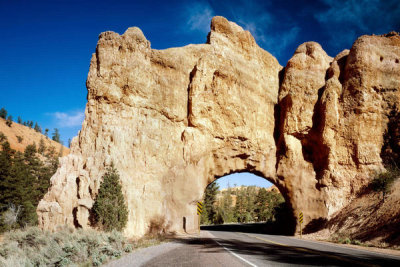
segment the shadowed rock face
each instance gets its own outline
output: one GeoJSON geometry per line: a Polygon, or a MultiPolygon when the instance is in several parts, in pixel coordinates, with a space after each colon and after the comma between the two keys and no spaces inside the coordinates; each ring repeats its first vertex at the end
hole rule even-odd
{"type": "Polygon", "coordinates": [[[140,236],[152,229],[183,232],[182,221],[185,216],[187,232],[197,228],[196,202],[201,200],[205,187],[217,178],[234,172],[249,171],[268,179],[280,189],[295,214],[302,210],[306,224],[327,218],[344,206],[360,187],[366,183],[369,171],[382,168],[380,153],[388,114],[398,101],[398,92],[400,88],[400,37],[396,34],[385,36],[361,36],[349,51],[344,51],[333,59],[326,54],[318,43],[310,42],[300,45],[284,70],[273,56],[259,47],[249,32],[221,17],[213,17],[207,43],[163,50],[152,50],[149,42],[139,28],[130,28],[122,35],[111,32],[102,33],[92,59],[87,81],[88,95],[85,120],[78,137],[74,138],[71,145],[71,154],[62,158],[60,167],[51,180],[52,187],[38,206],[39,223],[42,228],[53,230],[60,225],[89,227],[89,214],[106,168],[113,162],[119,172],[129,211],[129,221],[124,233],[128,236],[140,236]]]}

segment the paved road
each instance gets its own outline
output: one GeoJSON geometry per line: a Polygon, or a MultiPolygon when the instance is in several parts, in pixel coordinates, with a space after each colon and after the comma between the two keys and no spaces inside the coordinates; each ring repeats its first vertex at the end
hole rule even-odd
{"type": "Polygon", "coordinates": [[[202,231],[201,236],[174,240],[172,242],[157,246],[140,250],[109,264],[108,267],[115,266],[188,266],[192,267],[199,266],[305,266],[400,266],[400,257],[358,249],[345,247],[333,244],[302,240],[292,237],[251,233],[219,231],[209,231],[202,231]]]}

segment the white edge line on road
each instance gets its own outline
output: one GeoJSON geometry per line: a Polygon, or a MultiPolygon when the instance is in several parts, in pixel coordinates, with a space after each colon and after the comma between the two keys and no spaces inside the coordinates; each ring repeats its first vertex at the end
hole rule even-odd
{"type": "Polygon", "coordinates": [[[295,240],[300,240],[316,244],[322,244],[327,246],[351,250],[356,251],[360,253],[375,254],[379,256],[384,256],[393,258],[398,259],[400,258],[400,255],[385,252],[370,250],[366,249],[362,247],[357,247],[343,246],[343,245],[322,240],[323,241],[318,240],[314,240],[302,239],[295,237],[290,236],[286,237],[295,240]]]}
{"type": "Polygon", "coordinates": [[[237,254],[235,253],[231,250],[227,248],[217,241],[215,239],[214,241],[223,248],[234,256],[243,261],[249,265],[255,267],[256,267],[258,266],[254,264],[243,258],[237,254]]]}

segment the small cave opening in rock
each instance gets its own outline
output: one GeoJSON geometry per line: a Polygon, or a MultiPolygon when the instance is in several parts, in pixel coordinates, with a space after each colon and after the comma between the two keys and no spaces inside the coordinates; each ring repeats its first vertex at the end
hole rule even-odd
{"type": "Polygon", "coordinates": [[[248,232],[287,235],[293,235],[295,231],[296,225],[293,210],[290,205],[286,195],[279,190],[278,187],[265,178],[250,172],[238,172],[220,177],[216,177],[216,180],[209,184],[204,191],[202,205],[202,212],[200,216],[201,230],[222,231],[248,232]]]}

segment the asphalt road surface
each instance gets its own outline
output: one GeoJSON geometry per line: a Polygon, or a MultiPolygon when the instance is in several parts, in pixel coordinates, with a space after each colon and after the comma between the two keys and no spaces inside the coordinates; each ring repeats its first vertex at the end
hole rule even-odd
{"type": "Polygon", "coordinates": [[[351,248],[329,243],[303,240],[292,237],[254,233],[202,230],[200,236],[175,239],[168,243],[136,251],[116,261],[110,263],[106,266],[188,266],[192,267],[199,266],[288,266],[400,266],[400,256],[396,256],[359,249],[351,248]]]}

